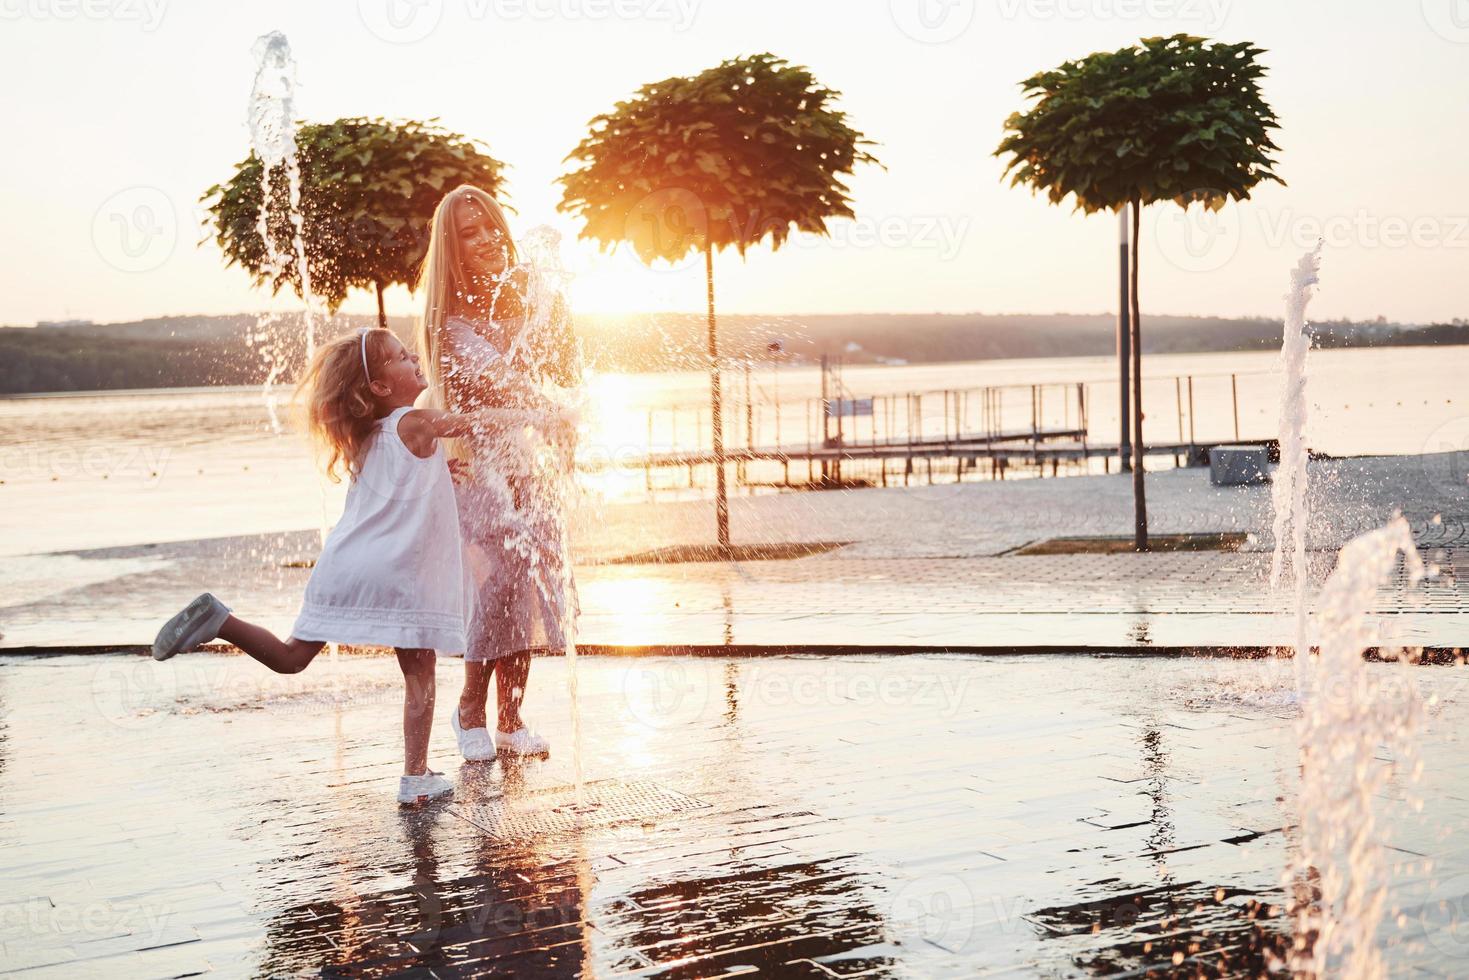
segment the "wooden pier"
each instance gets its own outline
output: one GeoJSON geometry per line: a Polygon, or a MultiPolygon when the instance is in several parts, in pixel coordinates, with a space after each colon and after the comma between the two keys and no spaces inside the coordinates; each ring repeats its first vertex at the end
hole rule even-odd
{"type": "MultiPolygon", "coordinates": [[[[1117,444],[1089,440],[1090,384],[1071,382],[854,396],[833,371],[829,387],[824,372],[821,398],[763,401],[752,396],[747,373],[744,400],[726,407],[724,461],[732,465],[735,484],[750,487],[820,487],[955,482],[970,474],[983,478],[982,461],[988,461],[988,477],[1110,472],[1123,467],[1117,444]],[[762,417],[774,410],[774,442],[761,443],[762,417]],[[800,444],[781,437],[782,411],[788,433],[794,426],[800,444]]],[[[619,468],[643,471],[647,490],[699,486],[699,471],[715,466],[708,411],[671,407],[647,411],[647,445],[668,447],[616,460],[619,468]],[[685,470],[687,479],[655,480],[655,472],[685,470]],[[681,446],[679,436],[692,430],[694,446],[681,446]]],[[[1229,378],[1234,439],[1198,440],[1194,430],[1194,378],[1171,379],[1178,411],[1178,440],[1147,444],[1145,456],[1171,458],[1175,466],[1207,465],[1209,448],[1226,443],[1261,444],[1267,440],[1240,440],[1237,392],[1232,374],[1229,378]]],[[[586,461],[583,468],[596,471],[613,464],[586,461]]]]}

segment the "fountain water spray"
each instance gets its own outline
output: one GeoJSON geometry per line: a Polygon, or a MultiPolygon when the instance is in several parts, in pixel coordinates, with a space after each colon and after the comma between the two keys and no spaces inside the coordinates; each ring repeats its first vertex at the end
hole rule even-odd
{"type": "MultiPolygon", "coordinates": [[[[530,581],[538,608],[532,618],[547,626],[548,641],[559,640],[568,660],[577,813],[585,811],[575,627],[578,612],[566,516],[578,493],[573,445],[535,426],[484,426],[472,438],[473,484],[482,498],[460,510],[467,536],[512,575],[530,581]]],[[[529,230],[519,242],[520,264],[503,274],[491,289],[489,308],[498,311],[496,324],[504,339],[503,372],[492,380],[495,395],[511,404],[571,415],[579,386],[580,359],[572,341],[563,297],[569,276],[559,258],[560,234],[546,226],[529,230]]]]}
{"type": "Polygon", "coordinates": [[[1303,976],[1380,977],[1385,969],[1374,941],[1382,916],[1389,873],[1373,803],[1398,766],[1414,779],[1419,769],[1415,738],[1424,712],[1412,680],[1398,673],[1382,681],[1380,674],[1394,667],[1367,663],[1362,652],[1376,640],[1367,618],[1380,586],[1395,570],[1400,553],[1410,582],[1417,583],[1425,573],[1408,524],[1400,515],[1386,526],[1353,539],[1344,546],[1320,596],[1321,643],[1318,657],[1299,652],[1297,676],[1302,679],[1302,714],[1298,726],[1300,761],[1299,819],[1296,852],[1283,882],[1288,896],[1293,895],[1296,939],[1289,969],[1303,976]],[[1395,762],[1379,759],[1379,746],[1386,746],[1395,762]]]}
{"type": "MultiPolygon", "coordinates": [[[[306,355],[309,364],[315,350],[314,301],[303,235],[299,166],[294,115],[296,67],[287,38],[277,30],[258,38],[252,50],[258,66],[250,98],[247,119],[252,150],[262,163],[261,184],[261,204],[256,225],[265,249],[266,280],[274,286],[293,264],[301,285],[306,355]],[[286,182],[286,212],[291,232],[291,251],[285,252],[278,248],[270,227],[270,213],[276,194],[272,177],[278,167],[283,169],[286,182]]],[[[281,431],[272,388],[283,367],[283,345],[273,341],[274,318],[265,315],[257,325],[256,342],[265,344],[264,354],[269,362],[269,372],[263,387],[273,431],[281,431]]]]}
{"type": "Polygon", "coordinates": [[[1295,590],[1296,636],[1295,648],[1298,660],[1308,652],[1306,593],[1307,579],[1306,536],[1309,519],[1307,499],[1307,474],[1308,452],[1303,438],[1308,412],[1306,396],[1306,362],[1310,347],[1305,311],[1318,277],[1321,245],[1303,256],[1291,273],[1291,288],[1288,295],[1281,356],[1284,374],[1279,415],[1280,465],[1275,475],[1272,490],[1274,510],[1274,544],[1270,577],[1271,589],[1279,588],[1287,562],[1286,540],[1288,532],[1292,543],[1289,561],[1295,590]]]}

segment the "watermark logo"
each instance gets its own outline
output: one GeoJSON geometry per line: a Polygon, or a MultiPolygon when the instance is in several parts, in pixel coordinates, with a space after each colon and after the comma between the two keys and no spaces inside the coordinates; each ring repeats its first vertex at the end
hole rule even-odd
{"type": "Polygon", "coordinates": [[[623,697],[630,714],[638,723],[653,729],[675,729],[693,723],[703,715],[709,700],[713,681],[710,675],[712,667],[701,660],[635,664],[627,669],[623,679],[623,697]]]}
{"type": "Polygon", "coordinates": [[[1439,953],[1447,957],[1449,961],[1462,962],[1469,953],[1469,873],[1461,872],[1432,882],[1428,900],[1419,909],[1416,918],[1425,940],[1439,953]]]}
{"type": "Polygon", "coordinates": [[[0,20],[15,21],[26,19],[39,21],[48,20],[67,22],[79,19],[94,21],[110,21],[139,24],[143,32],[153,32],[160,26],[167,8],[167,0],[0,0],[0,20]]]}
{"type": "Polygon", "coordinates": [[[959,37],[968,29],[973,20],[976,9],[975,0],[889,0],[890,13],[895,24],[908,37],[921,43],[930,44],[946,43],[959,37]]]}
{"type": "Polygon", "coordinates": [[[358,13],[360,19],[369,32],[381,40],[393,44],[410,44],[426,39],[438,26],[443,16],[443,0],[358,0],[358,13]]]}
{"type": "Polygon", "coordinates": [[[698,0],[467,0],[467,11],[474,21],[490,17],[500,21],[533,20],[538,21],[561,20],[567,21],[576,20],[605,21],[611,19],[626,21],[638,20],[672,24],[674,32],[683,32],[692,26],[697,12],[698,0]]]}
{"type": "Polygon", "coordinates": [[[151,271],[161,266],[171,257],[178,241],[178,221],[176,211],[170,198],[159,188],[139,185],[117,192],[103,202],[94,215],[92,227],[93,244],[99,255],[109,265],[123,272],[136,273],[151,271]]]}
{"type": "Polygon", "coordinates": [[[797,230],[790,240],[794,246],[804,248],[868,249],[876,248],[935,252],[940,262],[948,262],[958,258],[971,226],[970,216],[941,214],[937,215],[889,215],[878,217],[864,215],[830,224],[824,234],[797,230]]]}
{"type": "Polygon", "coordinates": [[[709,231],[708,211],[699,195],[686,188],[670,187],[656,190],[644,196],[629,208],[624,220],[623,239],[634,243],[635,250],[642,254],[679,255],[676,260],[659,260],[649,267],[657,271],[682,271],[703,263],[702,243],[709,231]]]}
{"type": "Polygon", "coordinates": [[[92,675],[91,692],[93,704],[104,719],[122,729],[143,730],[155,725],[168,713],[162,709],[174,701],[178,690],[178,683],[173,663],[160,664],[150,658],[118,657],[104,657],[92,675]]]}
{"type": "Polygon", "coordinates": [[[975,925],[976,912],[974,897],[966,883],[956,875],[932,875],[908,881],[894,894],[888,919],[895,925],[917,933],[924,940],[949,952],[960,952],[968,942],[975,925]]]}
{"type": "Polygon", "coordinates": [[[1222,268],[1237,254],[1242,238],[1243,221],[1237,203],[1226,197],[1224,205],[1217,210],[1201,203],[1192,203],[1186,208],[1170,205],[1150,209],[1153,236],[1158,249],[1171,264],[1187,272],[1210,272],[1222,268]]]}
{"type": "Polygon", "coordinates": [[[1143,20],[1180,22],[1194,24],[1211,33],[1220,30],[1228,16],[1231,0],[997,0],[1002,18],[1013,20],[1022,18],[1046,22],[1055,21],[1076,21],[1143,20]]]}
{"type": "Polygon", "coordinates": [[[1448,500],[1462,500],[1469,496],[1469,416],[1458,416],[1440,425],[1425,440],[1421,448],[1422,465],[1432,491],[1448,500]]]}
{"type": "Polygon", "coordinates": [[[1451,43],[1469,44],[1469,0],[1421,0],[1422,16],[1432,31],[1451,43]]]}

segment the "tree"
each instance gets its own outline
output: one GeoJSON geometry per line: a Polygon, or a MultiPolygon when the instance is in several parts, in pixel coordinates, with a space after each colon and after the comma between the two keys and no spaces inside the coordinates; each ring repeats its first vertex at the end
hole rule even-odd
{"type": "Polygon", "coordinates": [[[820,85],[809,70],[764,53],[729,60],[691,77],[674,77],[643,86],[634,97],[590,121],[590,134],[565,158],[580,165],[559,179],[565,190],[559,208],[583,219],[582,237],[597,240],[604,251],[627,241],[644,262],[678,261],[691,252],[702,251],[705,265],[718,542],[723,550],[729,546],[720,374],[714,299],[713,254],[732,245],[741,255],[766,239],[777,250],[794,230],[825,235],[827,219],[855,217],[842,176],[851,174],[858,163],[878,163],[863,147],[874,145],[846,123],[846,114],[832,107],[841,94],[820,85]]]}
{"type": "Polygon", "coordinates": [[[1266,71],[1255,59],[1264,51],[1248,43],[1227,44],[1181,34],[1148,39],[1111,53],[1100,52],[1033,76],[1020,83],[1027,99],[1036,100],[1028,111],[1014,113],[1006,120],[1006,135],[994,155],[1013,155],[1005,169],[1013,186],[1025,184],[1057,204],[1070,195],[1083,213],[1132,206],[1131,302],[1129,333],[1131,339],[1133,408],[1133,473],[1136,549],[1148,550],[1143,464],[1140,320],[1138,292],[1138,236],[1141,206],[1170,200],[1185,208],[1196,202],[1218,211],[1229,199],[1244,200],[1261,180],[1284,183],[1273,171],[1271,129],[1278,128],[1276,116],[1260,95],[1259,80],[1266,71]]]}
{"type": "MultiPolygon", "coordinates": [[[[303,237],[312,289],[334,313],[352,287],[376,290],[380,325],[387,326],[382,294],[389,284],[412,285],[426,251],[430,219],[444,192],[462,183],[471,183],[498,197],[503,188],[503,164],[483,151],[483,144],[426,122],[343,117],[329,124],[302,124],[297,133],[303,237]]],[[[240,264],[258,285],[269,285],[273,294],[288,285],[300,296],[299,270],[291,263],[278,272],[270,268],[257,223],[262,199],[262,162],[252,151],[227,182],[209,188],[200,199],[213,217],[215,237],[229,264],[240,264]]],[[[280,164],[270,175],[271,204],[267,212],[269,232],[280,252],[291,253],[293,230],[288,216],[285,168],[280,164]]]]}

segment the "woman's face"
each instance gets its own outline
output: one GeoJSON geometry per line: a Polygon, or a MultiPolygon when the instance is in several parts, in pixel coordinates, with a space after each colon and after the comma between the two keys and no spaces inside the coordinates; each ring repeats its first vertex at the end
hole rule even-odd
{"type": "Polygon", "coordinates": [[[509,264],[509,242],[484,207],[473,199],[459,201],[454,210],[455,232],[464,260],[471,274],[478,277],[497,276],[504,272],[509,264]]]}

